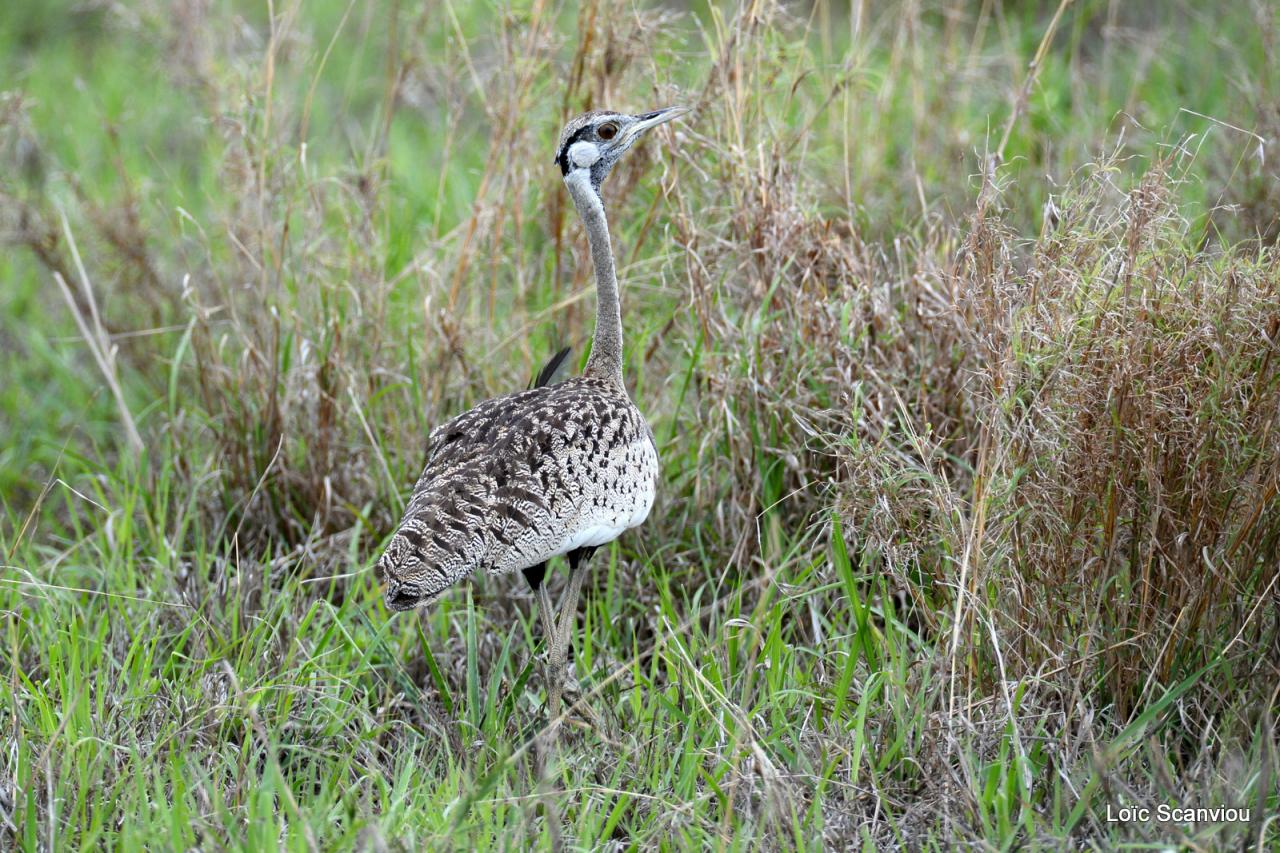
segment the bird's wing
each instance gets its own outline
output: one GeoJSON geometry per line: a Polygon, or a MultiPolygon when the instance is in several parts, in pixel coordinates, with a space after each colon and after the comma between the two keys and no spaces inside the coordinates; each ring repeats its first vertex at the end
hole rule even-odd
{"type": "Polygon", "coordinates": [[[631,525],[640,507],[646,515],[651,502],[656,459],[644,420],[629,402],[593,380],[581,377],[488,400],[431,431],[427,465],[413,495],[405,520],[445,512],[485,539],[476,568],[498,573],[523,568],[564,552],[580,538],[609,540],[631,525]]]}

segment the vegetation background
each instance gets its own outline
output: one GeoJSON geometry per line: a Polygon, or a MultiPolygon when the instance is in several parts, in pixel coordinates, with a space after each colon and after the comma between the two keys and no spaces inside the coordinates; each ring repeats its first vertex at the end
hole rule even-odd
{"type": "Polygon", "coordinates": [[[26,849],[749,848],[1272,847],[1278,842],[1276,694],[1280,684],[1280,221],[1280,11],[1274,2],[927,0],[887,3],[404,2],[365,0],[6,0],[0,13],[0,408],[0,846],[26,849]],[[594,304],[584,240],[550,160],[562,120],[589,106],[641,110],[679,102],[695,111],[633,152],[606,188],[624,290],[629,384],[656,431],[665,472],[651,520],[596,560],[575,652],[580,699],[549,779],[535,774],[529,740],[544,722],[527,663],[540,635],[522,581],[479,577],[424,613],[388,618],[370,569],[418,472],[429,426],[487,396],[517,388],[563,343],[585,355],[594,304]],[[1251,823],[1111,824],[1107,808],[1162,805],[1250,807],[1251,823]]]}

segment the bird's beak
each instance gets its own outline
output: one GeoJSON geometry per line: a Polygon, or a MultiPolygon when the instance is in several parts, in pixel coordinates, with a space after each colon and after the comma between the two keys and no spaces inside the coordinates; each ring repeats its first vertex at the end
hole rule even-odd
{"type": "Polygon", "coordinates": [[[636,116],[638,120],[627,128],[624,132],[623,143],[629,143],[645,132],[654,127],[691,112],[688,108],[681,106],[674,106],[636,116]]]}
{"type": "Polygon", "coordinates": [[[421,598],[416,586],[390,581],[387,585],[384,595],[384,600],[388,609],[392,611],[401,611],[413,609],[419,604],[421,598]]]}

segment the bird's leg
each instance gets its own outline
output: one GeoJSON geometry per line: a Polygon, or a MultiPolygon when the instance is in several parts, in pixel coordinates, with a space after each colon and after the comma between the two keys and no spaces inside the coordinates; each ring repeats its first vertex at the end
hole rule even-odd
{"type": "Polygon", "coordinates": [[[552,685],[557,679],[551,660],[556,637],[555,626],[555,613],[547,585],[542,583],[537,590],[538,608],[541,619],[544,646],[541,654],[535,659],[541,672],[544,688],[549,699],[553,689],[552,685]]]}
{"type": "Polygon", "coordinates": [[[522,570],[524,575],[535,594],[542,629],[544,648],[542,654],[538,656],[542,661],[537,665],[540,670],[544,688],[550,698],[554,677],[549,662],[557,634],[555,614],[548,588],[544,581],[546,562],[522,570]]]}
{"type": "Polygon", "coordinates": [[[570,579],[559,609],[559,622],[552,640],[548,656],[548,713],[551,738],[554,742],[558,718],[561,713],[562,696],[566,681],[568,656],[572,632],[576,626],[578,601],[586,573],[582,565],[595,548],[573,550],[568,556],[570,563],[570,579]]]}
{"type": "Polygon", "coordinates": [[[542,584],[537,591],[538,605],[541,621],[544,640],[544,651],[548,653],[554,641],[555,631],[555,613],[547,586],[542,584]]]}
{"type": "Polygon", "coordinates": [[[571,568],[571,576],[559,608],[559,622],[557,628],[557,645],[566,661],[571,646],[573,632],[576,627],[578,602],[586,573],[585,564],[595,548],[582,548],[568,554],[571,568]]]}
{"type": "Polygon", "coordinates": [[[548,590],[544,582],[546,563],[544,562],[522,570],[523,574],[535,595],[544,637],[544,646],[549,650],[555,631],[554,612],[548,590]]]}
{"type": "MultiPolygon", "coordinates": [[[[548,588],[544,581],[546,562],[524,569],[523,574],[535,594],[543,636],[544,650],[539,657],[543,659],[537,664],[547,694],[550,698],[554,679],[551,668],[547,664],[556,635],[556,625],[555,614],[548,588]]],[[[547,778],[547,766],[549,741],[539,738],[535,744],[534,754],[537,778],[541,780],[547,778]]],[[[556,814],[554,802],[547,800],[543,806],[548,809],[548,815],[556,814]]],[[[552,822],[558,825],[558,818],[552,822]]]]}

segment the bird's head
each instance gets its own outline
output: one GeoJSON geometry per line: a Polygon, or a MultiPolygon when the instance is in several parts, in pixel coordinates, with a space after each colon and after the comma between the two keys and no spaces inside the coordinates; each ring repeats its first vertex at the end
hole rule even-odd
{"type": "Polygon", "coordinates": [[[670,107],[637,115],[600,110],[585,113],[569,121],[560,137],[555,163],[559,166],[566,181],[589,179],[592,188],[598,192],[602,183],[618,160],[640,136],[652,128],[688,112],[685,107],[670,107]]]}
{"type": "Polygon", "coordinates": [[[409,514],[375,565],[375,577],[383,584],[384,602],[390,611],[403,611],[434,603],[457,581],[472,574],[475,568],[475,558],[479,537],[460,535],[445,537],[433,532],[443,521],[429,509],[420,515],[409,514]]]}
{"type": "Polygon", "coordinates": [[[397,534],[375,566],[375,575],[384,586],[384,598],[387,608],[393,611],[408,610],[428,601],[423,585],[426,567],[420,554],[414,553],[414,549],[408,548],[397,534]]]}

